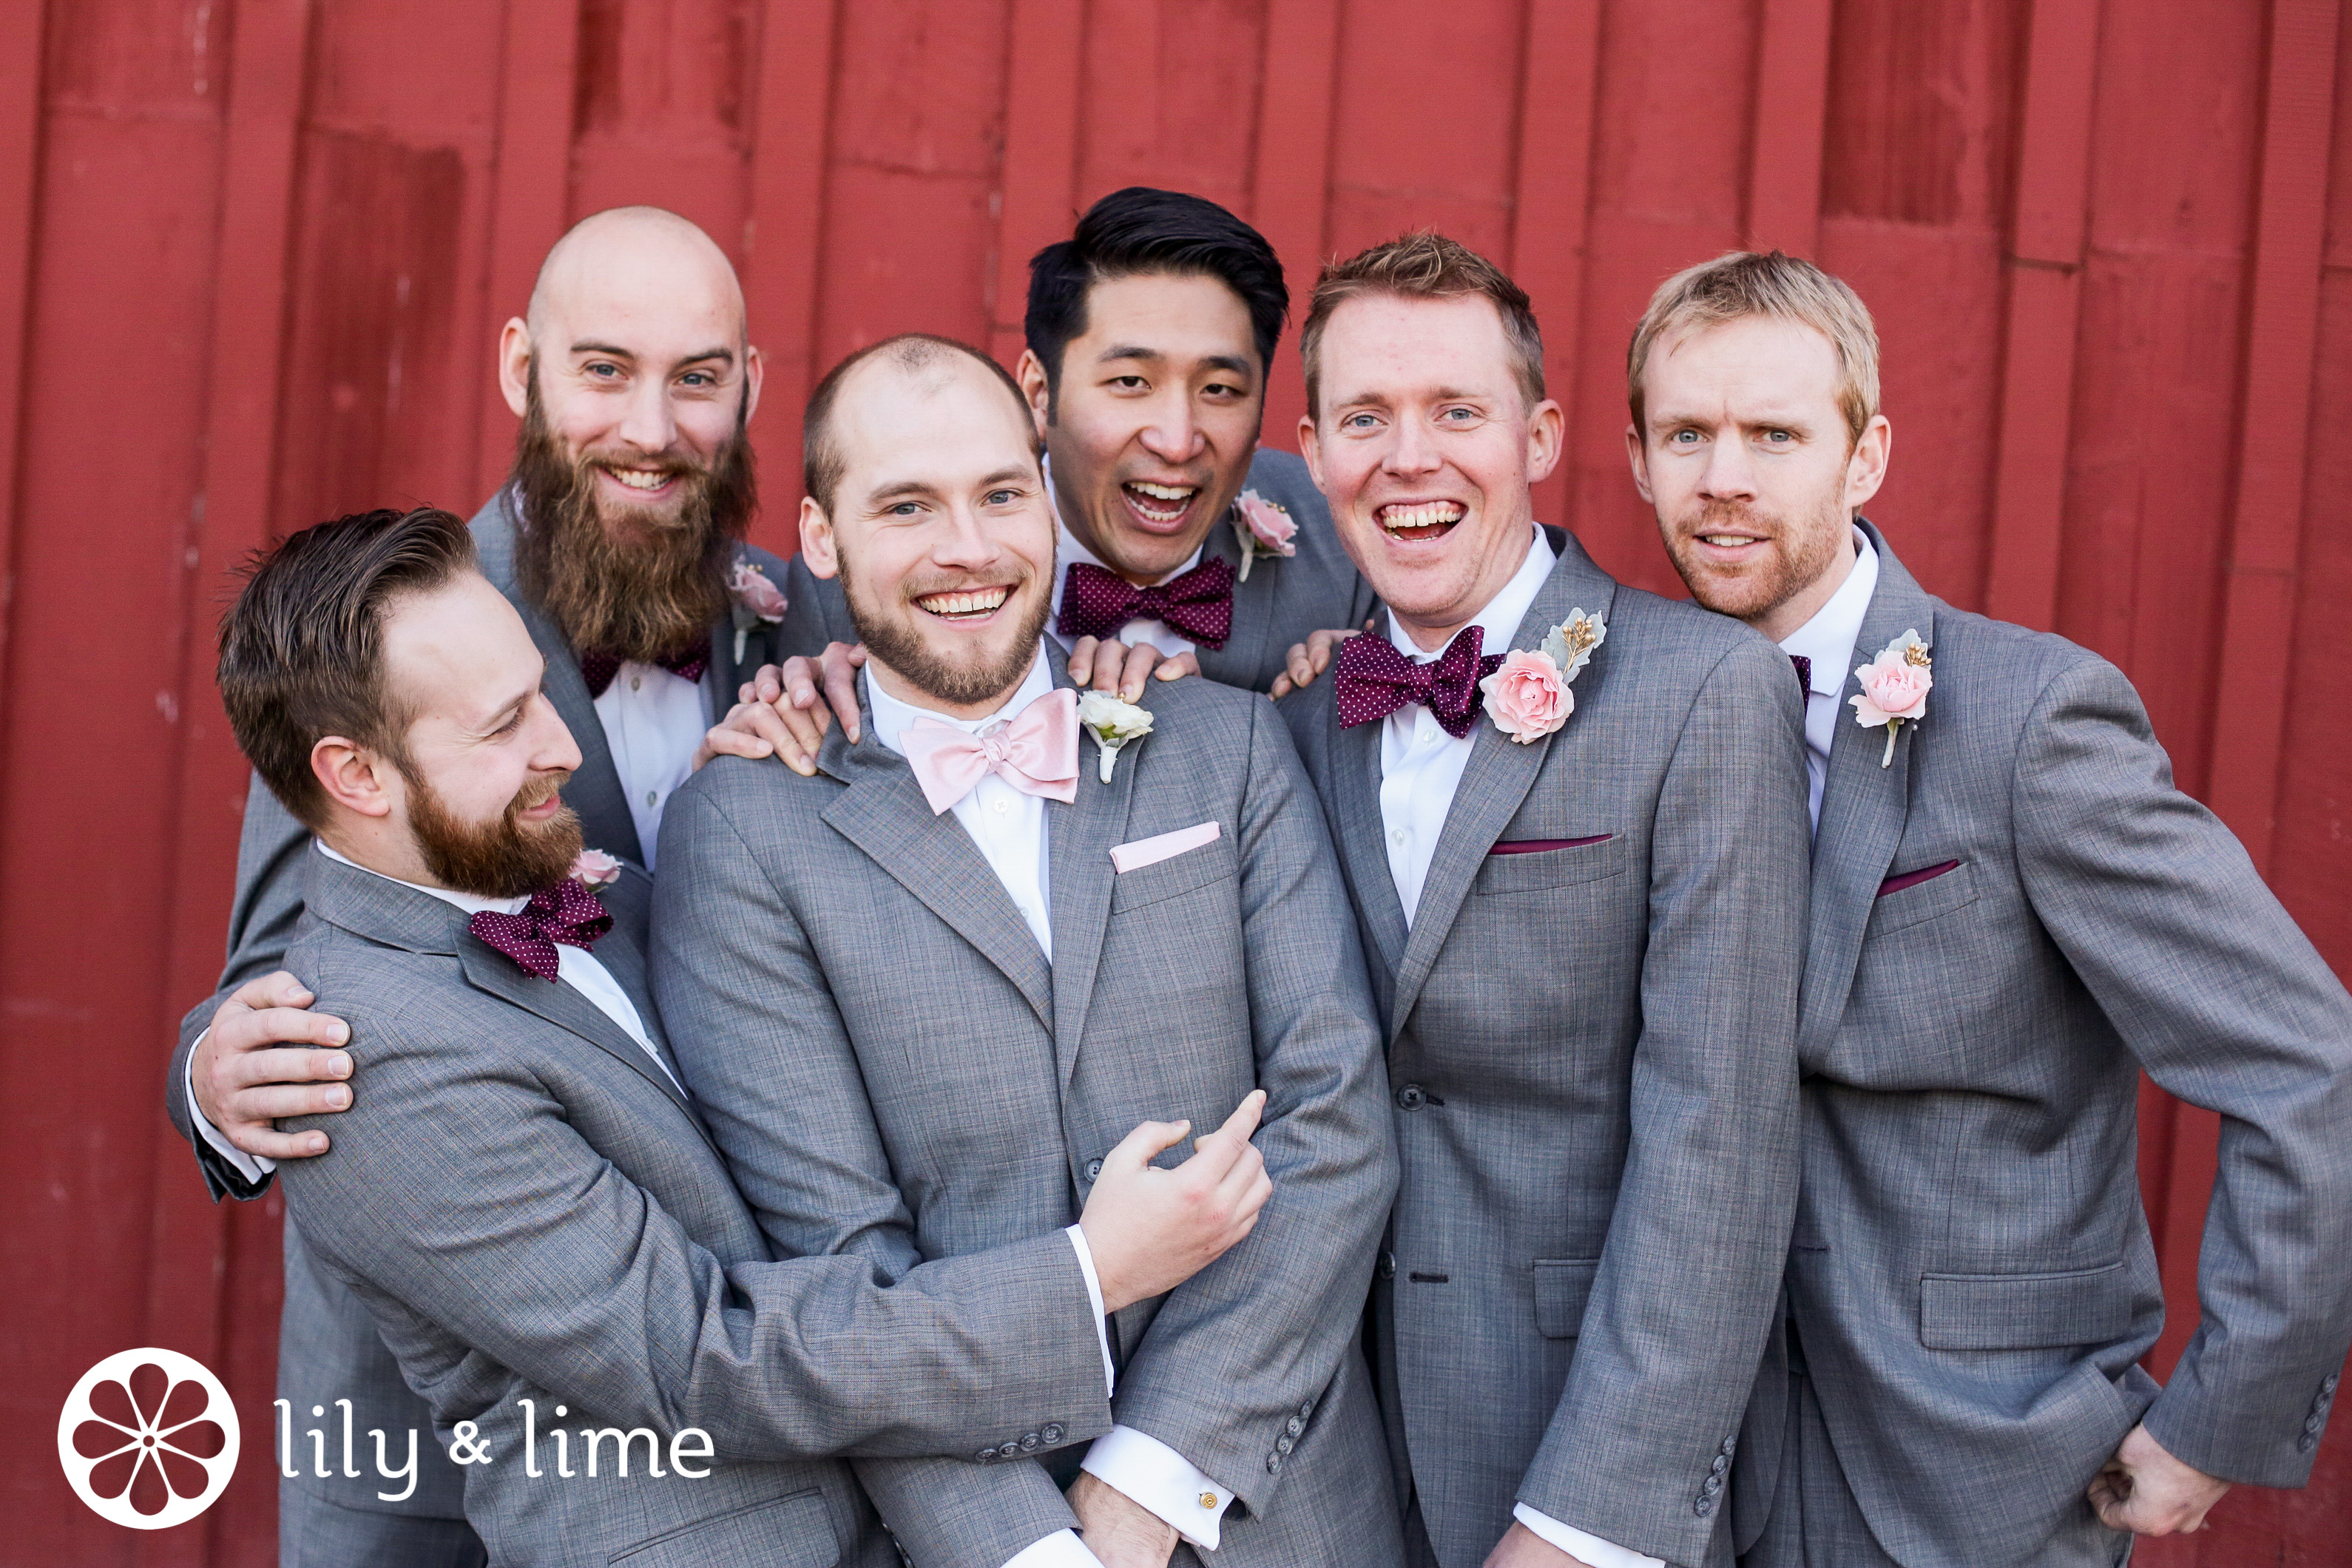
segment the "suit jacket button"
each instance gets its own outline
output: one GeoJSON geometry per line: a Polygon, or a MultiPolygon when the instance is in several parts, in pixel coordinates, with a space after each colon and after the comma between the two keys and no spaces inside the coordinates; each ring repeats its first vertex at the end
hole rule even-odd
{"type": "Polygon", "coordinates": [[[1277,1453],[1268,1456],[1265,1465],[1269,1474],[1277,1474],[1281,1468],[1283,1461],[1281,1454],[1277,1453]]]}
{"type": "MultiPolygon", "coordinates": [[[[1397,1260],[1392,1251],[1383,1249],[1378,1260],[1377,1271],[1380,1278],[1385,1279],[1392,1279],[1397,1271],[1397,1260]]],[[[1302,1412],[1307,1407],[1302,1405],[1302,1412]]]]}
{"type": "Polygon", "coordinates": [[[1286,1423],[1286,1430],[1288,1435],[1295,1437],[1303,1432],[1304,1420],[1298,1416],[1294,1416],[1286,1423]]]}
{"type": "Polygon", "coordinates": [[[1041,1446],[1042,1438],[1040,1433],[1033,1432],[1024,1436],[1020,1440],[1020,1449],[1024,1452],[1034,1452],[1041,1446]]]}
{"type": "Polygon", "coordinates": [[[1013,1458],[1020,1450],[1019,1443],[1009,1439],[997,1449],[998,1456],[1003,1458],[1013,1458]]]}
{"type": "Polygon", "coordinates": [[[1058,1423],[1049,1423],[1043,1427],[1040,1434],[1043,1442],[1046,1445],[1059,1445],[1066,1435],[1065,1426],[1058,1423]]]}
{"type": "Polygon", "coordinates": [[[1395,1102],[1400,1109],[1408,1111],[1418,1111],[1426,1102],[1425,1092],[1418,1083],[1406,1083],[1395,1092],[1395,1102]]]}
{"type": "Polygon", "coordinates": [[[2323,1393],[2331,1394],[2338,1387],[2340,1379],[2340,1373],[2331,1373],[2323,1379],[2322,1389],[2323,1393]]]}
{"type": "Polygon", "coordinates": [[[1727,1468],[1729,1461],[1726,1456],[1719,1454],[1714,1459],[1710,1468],[1710,1479],[1720,1478],[1727,1468]]]}
{"type": "Polygon", "coordinates": [[[986,1464],[993,1462],[996,1457],[996,1450],[992,1447],[989,1447],[980,1450],[974,1457],[974,1463],[986,1464]]]}
{"type": "MultiPolygon", "coordinates": [[[[1303,1402],[1299,1407],[1299,1415],[1304,1417],[1311,1415],[1314,1407],[1315,1400],[1309,1399],[1303,1402]]],[[[1393,1264],[1393,1256],[1390,1255],[1391,1263],[1393,1264]]]]}
{"type": "Polygon", "coordinates": [[[1099,1177],[1105,1162],[1100,1158],[1096,1158],[1089,1161],[1085,1170],[1085,1179],[1090,1183],[1097,1181],[1099,1177]]]}
{"type": "Polygon", "coordinates": [[[1278,1454],[1286,1455],[1291,1452],[1295,1445],[1295,1439],[1287,1434],[1277,1438],[1276,1447],[1278,1454]]]}

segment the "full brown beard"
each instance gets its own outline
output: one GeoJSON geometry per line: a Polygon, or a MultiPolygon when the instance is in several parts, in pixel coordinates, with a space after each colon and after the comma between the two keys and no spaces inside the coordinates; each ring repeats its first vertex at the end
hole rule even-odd
{"type": "Polygon", "coordinates": [[[624,660],[651,661],[699,643],[728,608],[727,574],[757,503],[753,463],[740,406],[735,433],[707,466],[683,452],[646,459],[633,453],[589,451],[568,455],[547,425],[533,366],[512,477],[522,501],[514,554],[519,583],[526,597],[551,616],[576,654],[600,650],[624,660]],[[682,476],[677,500],[658,509],[613,504],[599,497],[597,469],[619,466],[652,468],[682,476]]]}
{"type": "MultiPolygon", "coordinates": [[[[1018,637],[999,660],[970,666],[952,665],[934,654],[913,627],[883,617],[863,603],[845,554],[838,559],[843,587],[856,631],[869,654],[925,694],[953,707],[971,707],[1010,691],[1023,679],[1036,651],[1051,607],[1049,595],[1039,593],[1018,637]]],[[[1028,590],[1032,578],[1012,586],[1015,595],[1028,590]]],[[[927,613],[910,605],[913,615],[927,613]]]]}
{"type": "Polygon", "coordinates": [[[557,884],[568,874],[582,850],[583,836],[577,815],[567,805],[543,823],[523,824],[519,816],[559,792],[570,773],[545,776],[521,790],[499,816],[487,823],[463,823],[424,777],[402,769],[409,789],[409,823],[427,870],[442,886],[478,897],[501,899],[524,897],[557,884]]]}

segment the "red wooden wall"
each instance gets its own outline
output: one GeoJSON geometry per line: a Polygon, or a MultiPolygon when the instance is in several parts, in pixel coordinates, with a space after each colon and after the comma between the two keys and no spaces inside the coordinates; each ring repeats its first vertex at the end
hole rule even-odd
{"type": "MultiPolygon", "coordinates": [[[[1536,296],[1573,441],[1541,504],[1633,581],[1672,584],[1621,458],[1622,346],[1638,305],[1666,271],[1737,244],[1807,251],[1856,282],[1881,319],[1896,461],[1874,511],[1927,584],[1959,603],[2064,633],[2117,659],[2139,683],[2186,785],[2220,807],[2340,971],[2352,973],[2352,34],[2334,0],[0,0],[0,1166],[12,1196],[0,1240],[0,1563],[248,1564],[272,1560],[268,1421],[277,1291],[274,1207],[211,1207],[156,1101],[173,1022],[216,966],[243,784],[206,675],[225,566],[269,535],[357,506],[426,500],[468,511],[503,471],[513,429],[491,378],[491,338],[569,219],[622,201],[666,204],[703,223],[739,259],[772,372],[756,433],[770,489],[763,540],[788,543],[799,393],[833,356],[893,331],[924,327],[1015,351],[1025,258],[1099,193],[1135,181],[1196,189],[1247,214],[1278,243],[1302,294],[1318,256],[1433,224],[1507,261],[1536,296]],[[142,1536],[100,1523],[62,1484],[48,1437],[70,1383],[104,1353],[151,1342],[193,1352],[231,1378],[253,1432],[238,1483],[198,1524],[142,1536]]],[[[2233,1496],[2206,1538],[2142,1553],[2158,1564],[2351,1563],[2352,1426],[2340,1422],[2311,1492],[2233,1496]]],[[[2212,1151],[2211,1120],[2150,1095],[2142,1164],[2178,1307],[2186,1307],[2212,1151]]],[[[1283,370],[1267,432],[1286,445],[1299,384],[1283,370]]]]}

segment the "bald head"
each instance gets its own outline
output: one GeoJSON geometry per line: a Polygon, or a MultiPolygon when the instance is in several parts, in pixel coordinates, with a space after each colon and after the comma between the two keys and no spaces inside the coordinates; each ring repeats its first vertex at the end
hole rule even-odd
{"type": "Polygon", "coordinates": [[[581,220],[558,241],[543,261],[530,298],[525,322],[535,346],[558,320],[613,313],[668,312],[698,316],[739,352],[745,346],[745,309],[739,280],[726,255],[698,225],[665,209],[642,205],[608,209],[581,220]]]}
{"type": "Polygon", "coordinates": [[[989,383],[999,384],[1011,401],[1011,410],[1034,456],[1038,449],[1027,402],[1011,375],[988,354],[955,340],[926,333],[906,333],[877,342],[845,358],[829,373],[812,394],[804,413],[803,439],[804,488],[819,508],[829,510],[847,458],[838,427],[854,383],[859,395],[884,389],[867,384],[879,377],[895,384],[885,395],[927,397],[961,383],[983,391],[983,403],[991,396],[989,383]]]}

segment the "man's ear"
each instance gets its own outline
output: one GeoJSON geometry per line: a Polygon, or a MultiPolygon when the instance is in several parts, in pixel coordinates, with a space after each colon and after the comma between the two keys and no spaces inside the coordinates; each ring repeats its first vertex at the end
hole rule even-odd
{"type": "Polygon", "coordinates": [[[756,346],[747,345],[745,351],[746,390],[741,421],[748,426],[757,408],[764,378],[764,357],[756,346]]]}
{"type": "Polygon", "coordinates": [[[373,817],[390,817],[394,805],[385,774],[392,771],[388,763],[375,752],[341,736],[328,736],[316,741],[309,756],[312,773],[331,800],[360,816],[373,817]]]}
{"type": "Polygon", "coordinates": [[[800,552],[812,574],[821,579],[831,579],[838,574],[839,566],[833,527],[829,516],[812,498],[803,496],[798,521],[800,552]]]}
{"type": "Polygon", "coordinates": [[[1319,448],[1315,420],[1310,414],[1303,414],[1300,417],[1297,432],[1299,452],[1309,468],[1310,478],[1319,489],[1322,486],[1319,448]]]}
{"type": "Polygon", "coordinates": [[[1562,453],[1564,432],[1564,414],[1556,400],[1546,398],[1528,412],[1527,472],[1531,486],[1548,478],[1557,466],[1562,453]]]}
{"type": "Polygon", "coordinates": [[[509,319],[501,330],[498,352],[498,372],[502,395],[511,412],[519,418],[525,415],[528,405],[528,387],[532,370],[532,354],[528,325],[522,317],[509,319]]]}
{"type": "Polygon", "coordinates": [[[1629,422],[1624,430],[1626,447],[1634,483],[1638,492],[1644,501],[1654,506],[1655,502],[1648,473],[1646,447],[1637,427],[1629,422]]]}
{"type": "Polygon", "coordinates": [[[1848,509],[1859,509],[1874,496],[1883,484],[1891,456],[1891,424],[1883,413],[1873,417],[1849,456],[1844,499],[1848,509]]]}
{"type": "Polygon", "coordinates": [[[1039,439],[1044,439],[1051,421],[1052,394],[1051,381],[1042,362],[1034,351],[1024,348],[1016,364],[1014,375],[1029,405],[1039,439]]]}

